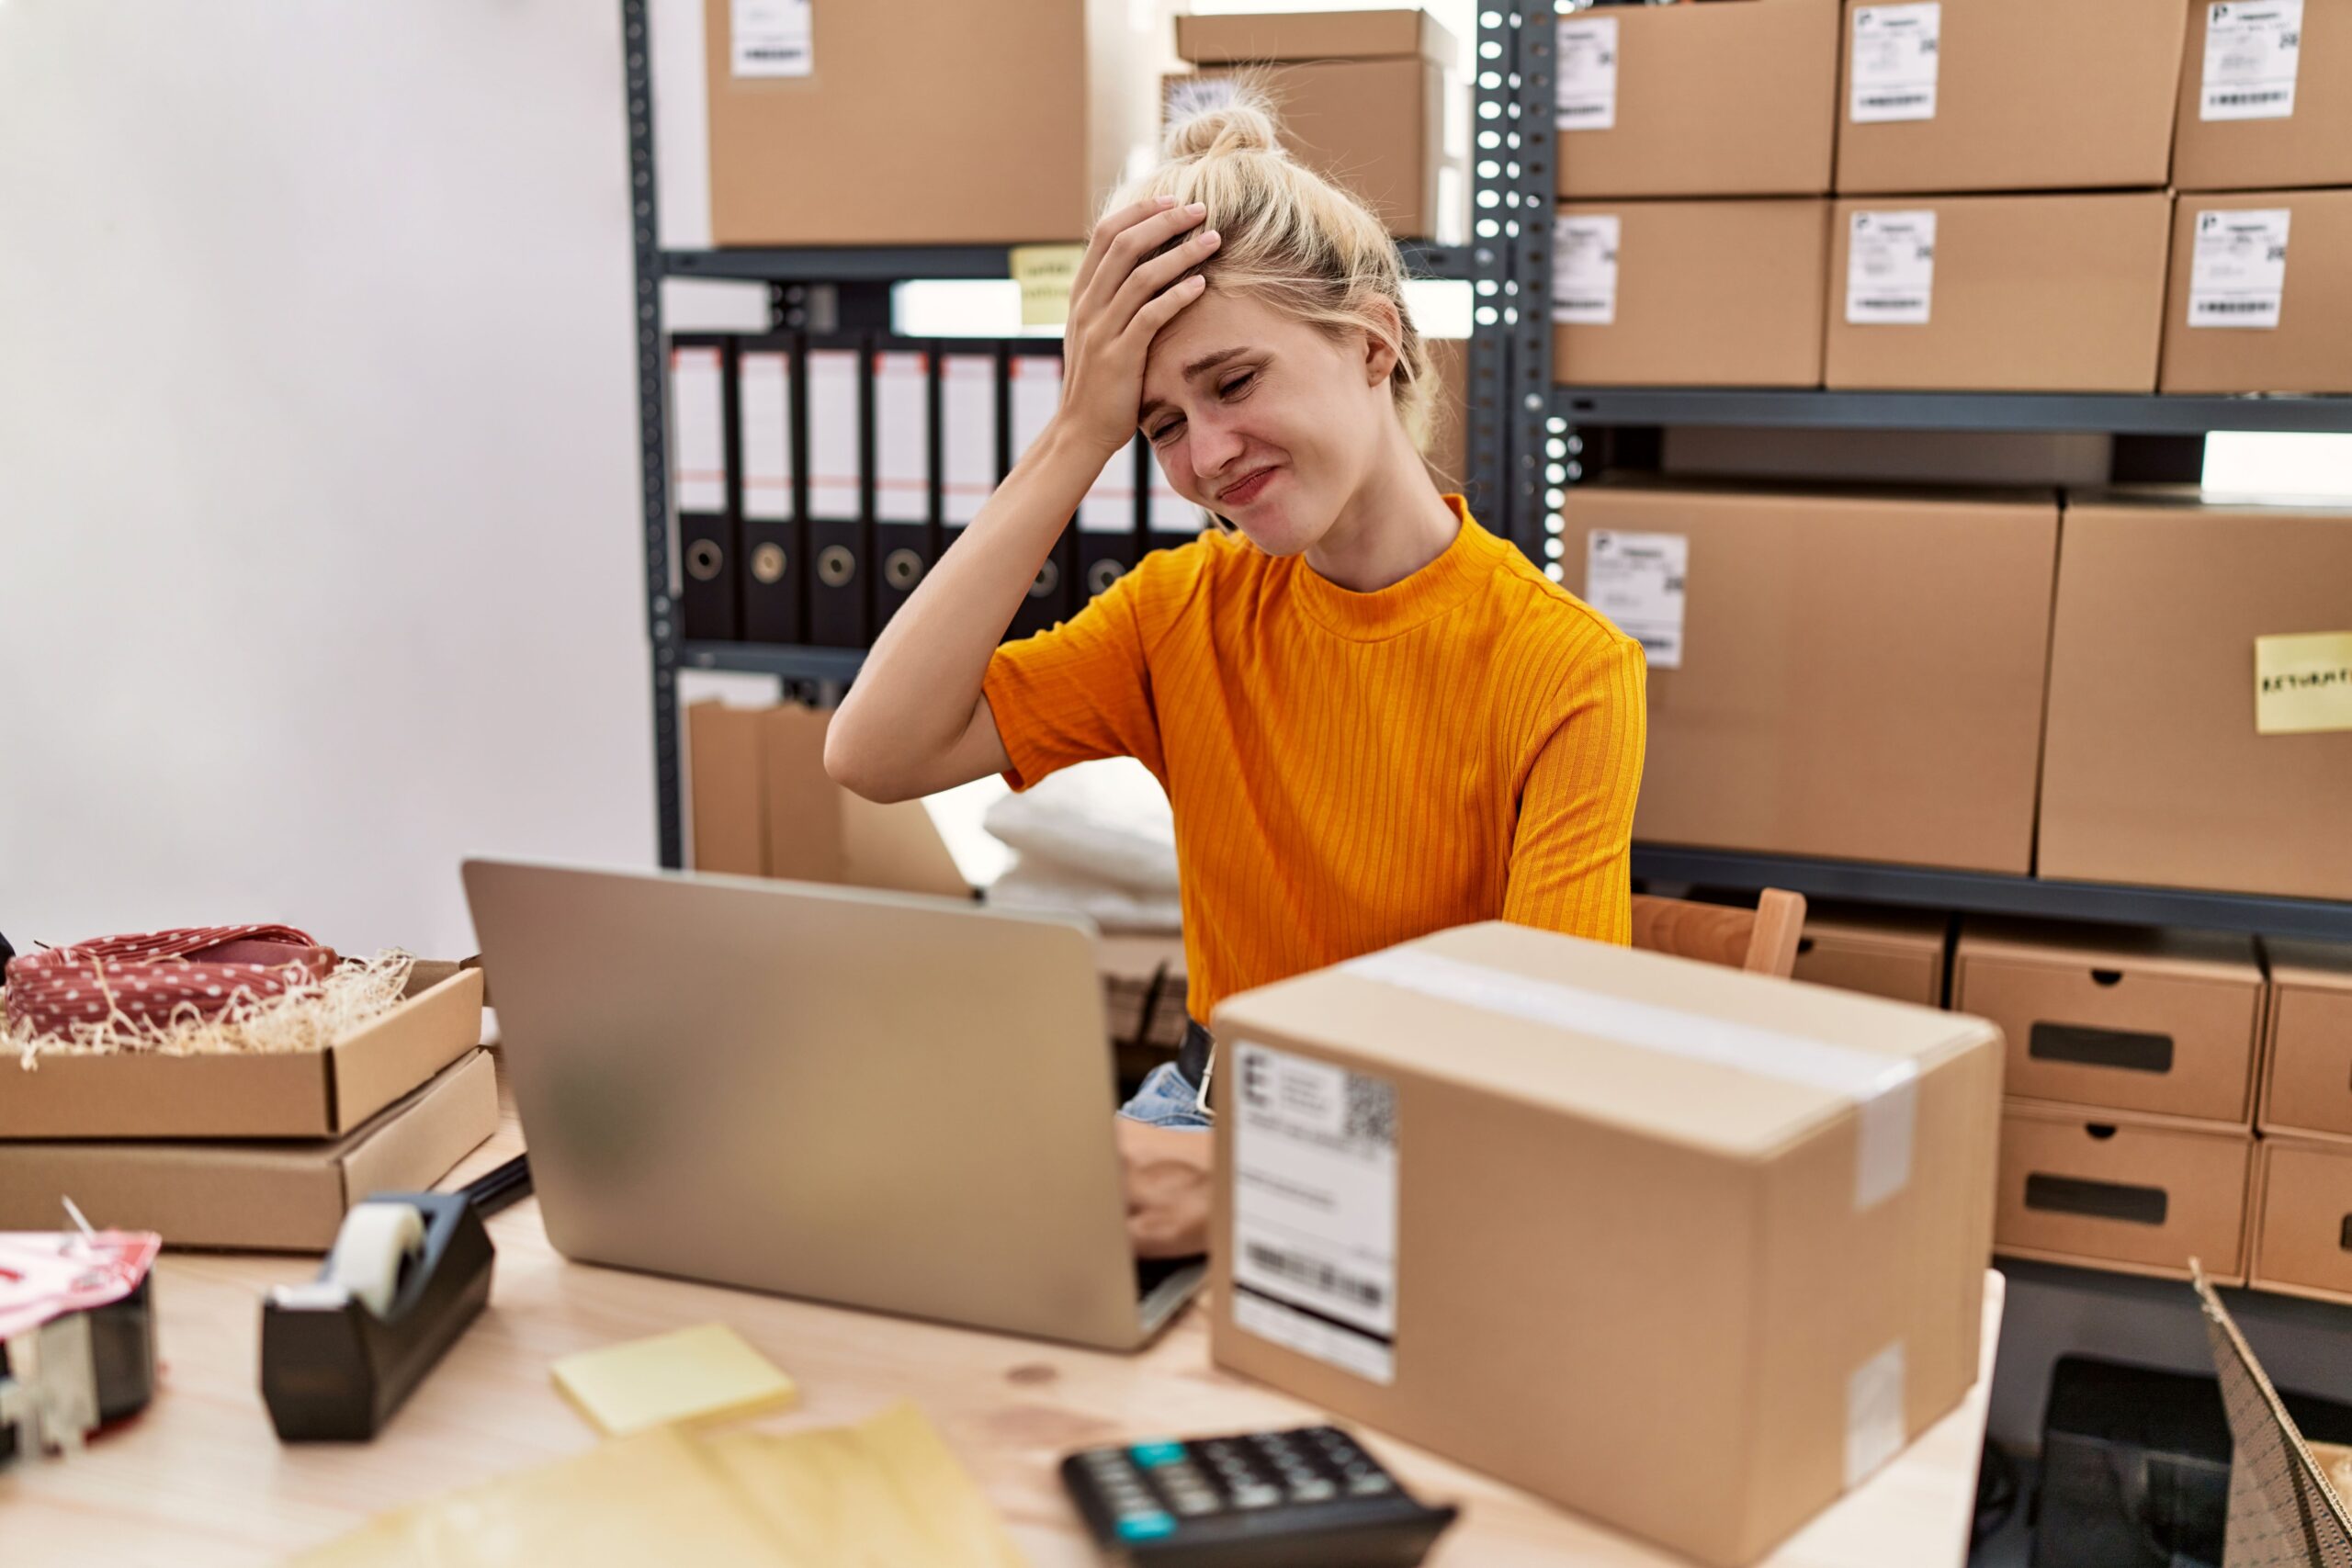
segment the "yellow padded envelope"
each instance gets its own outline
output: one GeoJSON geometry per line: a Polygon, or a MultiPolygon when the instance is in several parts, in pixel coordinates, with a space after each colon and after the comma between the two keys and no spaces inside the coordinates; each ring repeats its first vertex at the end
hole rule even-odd
{"type": "Polygon", "coordinates": [[[710,1324],[559,1359],[550,1369],[555,1384],[571,1404],[606,1437],[621,1437],[671,1423],[725,1419],[789,1407],[797,1398],[794,1382],[726,1325],[710,1324]]]}

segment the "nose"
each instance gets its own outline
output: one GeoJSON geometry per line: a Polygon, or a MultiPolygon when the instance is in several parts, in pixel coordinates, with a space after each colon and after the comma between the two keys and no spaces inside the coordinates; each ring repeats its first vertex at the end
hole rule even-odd
{"type": "Polygon", "coordinates": [[[1240,476],[1235,466],[1247,444],[1237,429],[1214,417],[1194,417],[1188,431],[1189,456],[1200,488],[1210,491],[1240,476]]]}

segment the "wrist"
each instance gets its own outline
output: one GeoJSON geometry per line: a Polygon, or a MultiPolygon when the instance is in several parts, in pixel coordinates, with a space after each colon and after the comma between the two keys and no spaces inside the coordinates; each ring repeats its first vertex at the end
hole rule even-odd
{"type": "Polygon", "coordinates": [[[1051,459],[1085,466],[1090,481],[1110,460],[1127,446],[1132,432],[1106,443],[1101,435],[1089,434],[1058,412],[1047,422],[1033,449],[1039,451],[1051,459]]]}

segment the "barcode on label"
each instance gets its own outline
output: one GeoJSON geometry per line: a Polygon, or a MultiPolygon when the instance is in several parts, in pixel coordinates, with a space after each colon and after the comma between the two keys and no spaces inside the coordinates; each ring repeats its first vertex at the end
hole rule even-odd
{"type": "Polygon", "coordinates": [[[1896,95],[1870,95],[1861,96],[1859,101],[1863,107],[1875,108],[1901,107],[1928,102],[1928,95],[1920,92],[1896,95]]]}
{"type": "Polygon", "coordinates": [[[1925,296],[1883,296],[1857,298],[1853,302],[1854,308],[1868,310],[1918,310],[1926,308],[1929,302],[1925,296]]]}
{"type": "Polygon", "coordinates": [[[1564,119],[1580,117],[1592,117],[1613,113],[1613,105],[1594,103],[1571,105],[1560,107],[1557,111],[1557,118],[1564,119]]]}
{"type": "Polygon", "coordinates": [[[1366,1307],[1377,1309],[1385,1297],[1382,1286],[1356,1277],[1324,1262],[1253,1242],[1247,1248],[1249,1258],[1258,1268],[1358,1303],[1366,1307]]]}
{"type": "Polygon", "coordinates": [[[2254,93],[2213,94],[2210,100],[2213,104],[2224,106],[2245,106],[2282,101],[2290,96],[2282,91],[2267,91],[2254,93]]]}
{"type": "Polygon", "coordinates": [[[2232,313],[2235,312],[2262,313],[2274,308],[2271,302],[2265,300],[2202,300],[2198,303],[2200,313],[2232,313]]]}
{"type": "Polygon", "coordinates": [[[745,47],[740,51],[745,58],[754,60],[796,61],[806,57],[808,51],[795,47],[767,47],[755,45],[745,47]]]}

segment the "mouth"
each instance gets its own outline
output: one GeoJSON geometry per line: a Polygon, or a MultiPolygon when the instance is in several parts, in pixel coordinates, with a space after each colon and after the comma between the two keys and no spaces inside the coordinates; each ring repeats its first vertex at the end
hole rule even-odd
{"type": "Polygon", "coordinates": [[[1219,492],[1217,499],[1220,504],[1240,505],[1249,503],[1262,492],[1277,470],[1276,467],[1270,466],[1256,471],[1241,480],[1219,492]]]}

